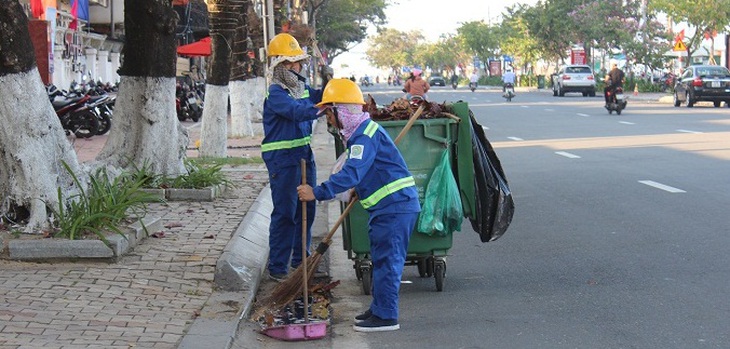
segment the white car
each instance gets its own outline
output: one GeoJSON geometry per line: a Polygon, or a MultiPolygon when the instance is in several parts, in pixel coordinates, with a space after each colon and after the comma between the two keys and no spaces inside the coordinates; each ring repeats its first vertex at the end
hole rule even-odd
{"type": "Polygon", "coordinates": [[[553,96],[563,96],[569,92],[580,92],[584,97],[589,96],[594,97],[596,93],[596,82],[591,68],[587,65],[568,65],[561,68],[557,73],[552,76],[553,82],[553,96]]]}

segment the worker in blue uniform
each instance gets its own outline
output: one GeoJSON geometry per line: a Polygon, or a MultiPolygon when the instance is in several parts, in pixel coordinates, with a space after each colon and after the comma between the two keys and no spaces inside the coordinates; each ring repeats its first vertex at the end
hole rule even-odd
{"type": "MultiPolygon", "coordinates": [[[[273,38],[268,46],[268,56],[271,60],[269,66],[268,77],[271,82],[264,104],[263,113],[264,138],[261,145],[262,157],[268,169],[273,206],[269,230],[269,259],[268,268],[270,278],[280,281],[287,277],[288,270],[297,268],[306,256],[302,256],[302,202],[298,200],[296,186],[301,183],[301,171],[300,160],[305,159],[307,168],[306,174],[307,183],[316,183],[316,169],[314,157],[310,146],[313,124],[318,117],[318,110],[314,105],[321,101],[322,90],[314,89],[304,83],[306,79],[301,75],[303,67],[309,60],[309,55],[304,52],[295,38],[288,33],[280,33],[273,38]]],[[[311,228],[315,215],[315,203],[307,203],[307,256],[311,242],[311,228]]]]}
{"type": "Polygon", "coordinates": [[[369,309],[355,318],[356,322],[353,328],[357,331],[364,332],[390,331],[399,329],[398,312],[399,289],[409,240],[421,209],[414,179],[396,145],[382,126],[370,119],[370,115],[362,110],[364,103],[362,93],[357,84],[347,79],[332,79],[324,89],[322,100],[318,105],[327,116],[330,126],[337,128],[348,153],[347,159],[339,172],[332,174],[327,181],[313,188],[309,185],[301,185],[297,188],[300,200],[308,202],[330,200],[338,194],[354,188],[354,193],[369,214],[368,231],[373,268],[373,298],[369,309]]]}

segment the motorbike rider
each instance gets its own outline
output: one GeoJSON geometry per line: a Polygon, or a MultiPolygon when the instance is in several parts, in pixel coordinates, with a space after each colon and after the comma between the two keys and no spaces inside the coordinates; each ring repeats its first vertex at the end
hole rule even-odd
{"type": "Polygon", "coordinates": [[[479,81],[479,76],[476,70],[475,70],[470,77],[470,86],[472,86],[476,87],[477,85],[478,79],[479,81]]]}
{"type": "Polygon", "coordinates": [[[604,90],[604,94],[606,106],[608,106],[610,102],[609,97],[609,91],[611,95],[615,92],[616,88],[621,87],[624,81],[625,75],[623,71],[619,69],[616,62],[611,62],[612,69],[608,73],[605,78],[606,86],[604,90]]]}
{"type": "Polygon", "coordinates": [[[413,96],[418,96],[424,99],[424,100],[428,100],[427,93],[430,89],[430,85],[426,81],[422,79],[421,74],[422,70],[417,68],[412,71],[412,75],[407,80],[404,86],[403,91],[407,94],[406,98],[410,100],[413,96]]]}
{"type": "Polygon", "coordinates": [[[455,86],[456,85],[458,84],[458,76],[455,72],[451,77],[451,84],[455,86]]]}
{"type": "Polygon", "coordinates": [[[516,77],[511,67],[507,67],[505,72],[502,76],[503,88],[503,92],[505,92],[508,84],[514,85],[516,77]]]}

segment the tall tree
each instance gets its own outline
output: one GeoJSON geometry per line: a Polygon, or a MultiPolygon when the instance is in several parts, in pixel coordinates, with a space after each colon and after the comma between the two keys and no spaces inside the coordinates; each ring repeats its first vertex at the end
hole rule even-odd
{"type": "MultiPolygon", "coordinates": [[[[249,23],[259,22],[252,7],[247,2],[241,4],[244,8],[234,9],[238,16],[234,38],[231,59],[230,93],[231,109],[231,127],[230,134],[235,137],[246,136],[253,136],[255,132],[252,125],[252,121],[257,115],[258,106],[263,104],[265,85],[262,68],[261,61],[256,59],[259,54],[257,47],[251,37],[255,35],[250,28],[249,23]]],[[[257,26],[255,34],[259,35],[261,26],[257,26]]],[[[262,38],[258,43],[262,45],[262,38]]]]}
{"type": "Polygon", "coordinates": [[[177,120],[175,106],[176,44],[175,30],[177,18],[169,0],[125,0],[125,45],[122,52],[124,60],[119,72],[120,76],[120,84],[115,111],[114,122],[107,141],[97,158],[114,167],[130,169],[136,167],[148,166],[150,172],[167,175],[177,175],[185,172],[183,161],[188,140],[187,133],[177,120]]]}
{"type": "Polygon", "coordinates": [[[418,45],[425,39],[419,31],[413,31],[408,33],[399,31],[394,29],[387,28],[382,30],[375,36],[370,39],[370,46],[366,52],[367,58],[374,66],[381,68],[388,68],[397,73],[402,67],[411,66],[415,63],[415,57],[418,45]]]}
{"type": "Polygon", "coordinates": [[[226,157],[227,152],[229,83],[231,72],[231,55],[234,37],[239,16],[234,10],[243,7],[248,0],[207,0],[208,7],[211,41],[211,50],[210,63],[207,68],[205,107],[203,113],[201,129],[201,137],[199,151],[201,157],[226,157]]]}
{"type": "Polygon", "coordinates": [[[528,9],[526,5],[521,5],[508,8],[500,27],[500,31],[503,35],[500,35],[500,46],[503,53],[514,57],[516,65],[523,66],[534,65],[540,57],[540,42],[531,34],[527,20],[524,15],[528,9]]]}
{"type": "MultiPolygon", "coordinates": [[[[648,3],[650,9],[665,13],[669,16],[676,22],[686,22],[694,31],[687,44],[686,43],[688,57],[685,64],[690,65],[692,53],[699,49],[699,45],[705,36],[705,33],[713,33],[720,32],[730,25],[730,0],[653,0],[648,3]]],[[[711,56],[715,53],[711,51],[711,56]]]]}
{"type": "Polygon", "coordinates": [[[384,11],[387,5],[385,0],[330,0],[324,1],[320,0],[321,6],[316,9],[316,21],[317,39],[323,51],[332,59],[347,51],[355,45],[363,41],[367,36],[367,31],[368,24],[373,24],[376,28],[383,24],[386,18],[384,11]]]}
{"type": "Polygon", "coordinates": [[[0,92],[0,123],[4,125],[0,129],[0,209],[0,215],[11,218],[18,223],[24,222],[26,232],[38,232],[48,226],[49,207],[56,207],[59,191],[65,199],[78,192],[70,175],[64,168],[62,161],[85,182],[86,176],[80,167],[75,153],[65,134],[49,100],[36,65],[33,47],[28,30],[28,20],[18,0],[0,0],[0,92]]]}
{"type": "Polygon", "coordinates": [[[490,58],[500,54],[500,34],[497,26],[488,24],[483,21],[470,21],[462,24],[457,30],[458,35],[462,37],[467,48],[484,63],[488,62],[490,58]]]}

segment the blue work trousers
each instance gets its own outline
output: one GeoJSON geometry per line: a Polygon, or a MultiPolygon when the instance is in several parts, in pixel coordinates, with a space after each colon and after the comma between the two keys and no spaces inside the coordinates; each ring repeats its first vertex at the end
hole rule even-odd
{"type": "MultiPolygon", "coordinates": [[[[270,274],[287,274],[290,260],[292,269],[298,267],[302,260],[302,202],[298,199],[297,186],[301,184],[301,166],[289,166],[275,169],[269,169],[269,176],[273,207],[269,230],[269,261],[268,268],[270,274]]],[[[307,256],[310,255],[311,235],[311,229],[315,215],[316,201],[309,201],[307,205],[307,256]]],[[[316,166],[313,161],[307,163],[307,183],[311,186],[316,186],[316,166]]]]}
{"type": "Polygon", "coordinates": [[[370,248],[373,265],[373,285],[372,294],[373,298],[370,308],[373,314],[382,319],[398,319],[399,311],[399,290],[408,247],[409,239],[418,218],[419,212],[413,213],[396,213],[380,214],[369,219],[369,230],[370,248]]]}

